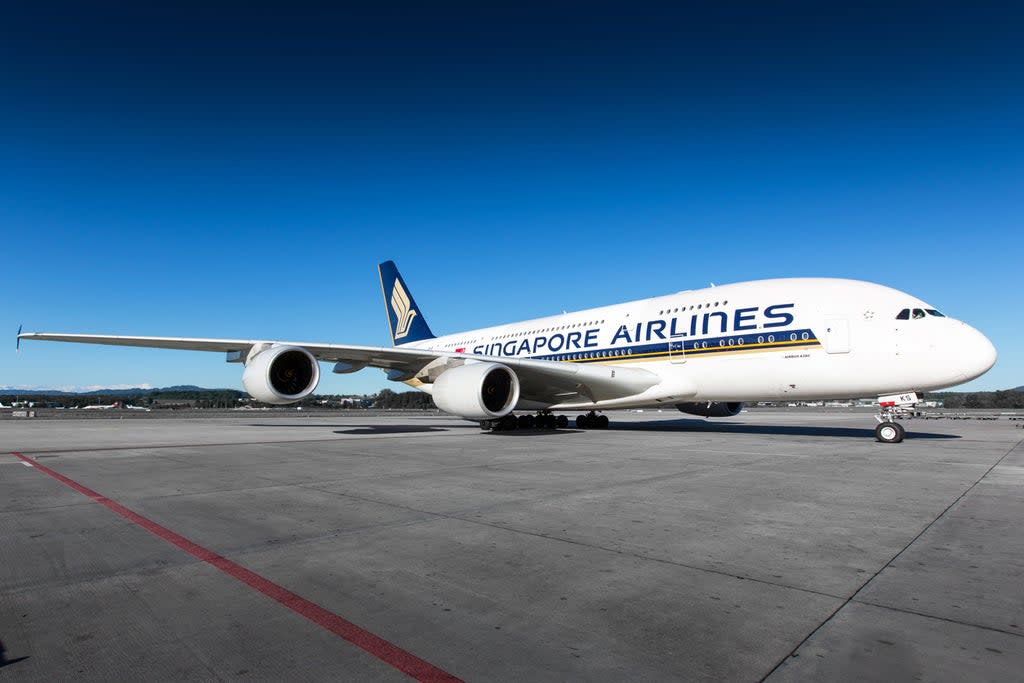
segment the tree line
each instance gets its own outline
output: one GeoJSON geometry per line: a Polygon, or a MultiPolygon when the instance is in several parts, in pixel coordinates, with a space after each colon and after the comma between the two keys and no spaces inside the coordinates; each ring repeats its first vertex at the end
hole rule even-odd
{"type": "MultiPolygon", "coordinates": [[[[10,405],[14,402],[32,402],[37,407],[82,407],[119,401],[123,404],[154,409],[194,408],[213,409],[228,409],[246,405],[261,406],[242,391],[227,389],[192,389],[168,391],[149,391],[132,394],[123,393],[78,395],[19,394],[9,395],[0,394],[0,403],[10,405]]],[[[430,395],[417,391],[396,392],[390,389],[384,389],[374,395],[311,395],[296,404],[304,408],[344,410],[379,409],[402,410],[430,410],[436,408],[430,395]]],[[[1024,409],[1024,391],[1014,389],[982,392],[929,392],[924,398],[942,401],[945,409],[1024,409]]]]}
{"type": "Polygon", "coordinates": [[[1016,390],[1001,390],[997,391],[977,392],[938,392],[926,394],[928,399],[942,400],[944,409],[1024,409],[1024,392],[1016,390]]]}
{"type": "MultiPolygon", "coordinates": [[[[264,405],[252,399],[242,391],[227,389],[192,389],[168,391],[141,391],[137,393],[118,392],[109,394],[91,393],[87,395],[68,394],[54,395],[48,393],[0,395],[0,403],[9,406],[13,403],[32,403],[36,407],[83,408],[92,405],[109,405],[116,402],[126,405],[156,409],[179,409],[190,408],[213,409],[230,409],[247,405],[258,407],[264,405]]],[[[431,396],[419,391],[396,392],[385,388],[376,394],[364,395],[311,395],[292,405],[310,409],[359,410],[372,408],[377,409],[426,410],[435,408],[431,396]]]]}

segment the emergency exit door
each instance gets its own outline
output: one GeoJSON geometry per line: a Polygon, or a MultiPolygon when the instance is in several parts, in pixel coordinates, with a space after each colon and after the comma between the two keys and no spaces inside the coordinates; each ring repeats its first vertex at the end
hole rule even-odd
{"type": "Polygon", "coordinates": [[[681,338],[674,337],[669,340],[669,355],[671,363],[685,363],[685,341],[681,338]]]}

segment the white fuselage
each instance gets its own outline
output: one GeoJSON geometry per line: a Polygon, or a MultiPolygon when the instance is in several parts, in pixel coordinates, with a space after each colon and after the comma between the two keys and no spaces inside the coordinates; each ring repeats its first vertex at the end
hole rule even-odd
{"type": "MultiPolygon", "coordinates": [[[[659,376],[666,387],[683,382],[696,388],[687,401],[743,401],[864,397],[908,391],[932,391],[966,382],[986,372],[995,362],[997,352],[986,337],[963,322],[942,316],[930,305],[906,293],[872,283],[842,279],[796,278],[756,281],[720,286],[459,333],[405,345],[409,348],[433,349],[489,358],[533,358],[572,363],[639,366],[659,376]],[[904,310],[912,311],[906,319],[897,319],[904,310]]],[[[520,408],[640,407],[664,402],[647,394],[629,398],[587,403],[576,401],[541,406],[523,404],[520,408]]]]}

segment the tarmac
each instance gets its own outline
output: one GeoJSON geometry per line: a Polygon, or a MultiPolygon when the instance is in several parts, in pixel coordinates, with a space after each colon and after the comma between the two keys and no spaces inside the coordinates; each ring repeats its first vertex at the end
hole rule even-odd
{"type": "Polygon", "coordinates": [[[0,420],[0,665],[0,681],[121,680],[439,680],[498,681],[855,680],[1006,681],[1024,678],[1024,433],[1014,421],[909,421],[902,445],[876,443],[871,415],[851,411],[753,411],[725,420],[685,419],[675,412],[611,413],[612,429],[483,433],[473,424],[445,416],[275,413],[168,419],[160,417],[0,420]]]}

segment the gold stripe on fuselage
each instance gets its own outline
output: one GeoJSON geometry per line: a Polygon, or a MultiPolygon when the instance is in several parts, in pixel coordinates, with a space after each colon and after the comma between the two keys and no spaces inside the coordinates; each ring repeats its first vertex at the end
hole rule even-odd
{"type": "Polygon", "coordinates": [[[657,360],[661,358],[693,358],[705,356],[711,356],[732,355],[742,353],[753,353],[780,350],[801,346],[810,348],[821,346],[820,341],[816,339],[808,340],[799,340],[745,344],[741,346],[710,347],[706,348],[674,351],[670,354],[668,350],[635,354],[611,356],[599,358],[566,359],[560,362],[579,363],[607,363],[614,364],[657,360]]]}

